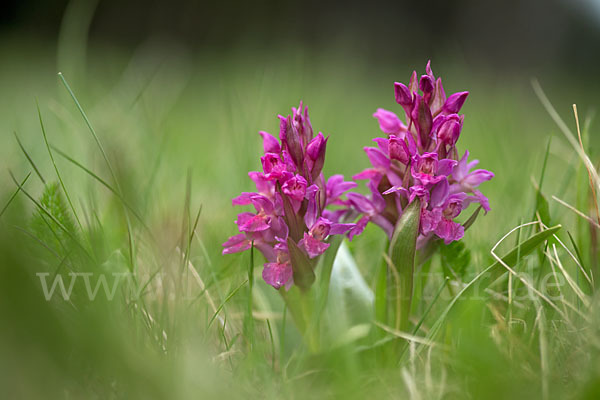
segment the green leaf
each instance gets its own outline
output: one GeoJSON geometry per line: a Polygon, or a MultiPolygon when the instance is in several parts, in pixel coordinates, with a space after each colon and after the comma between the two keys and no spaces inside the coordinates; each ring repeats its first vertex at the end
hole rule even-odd
{"type": "Polygon", "coordinates": [[[542,167],[540,175],[539,185],[536,189],[535,204],[535,209],[533,217],[534,220],[538,218],[536,214],[539,214],[541,221],[547,226],[549,226],[551,222],[548,202],[542,192],[542,188],[544,180],[550,148],[551,142],[552,137],[550,137],[547,144],[542,167]]]}
{"type": "Polygon", "coordinates": [[[280,293],[286,304],[298,329],[302,333],[305,343],[310,351],[317,353],[321,346],[321,327],[322,317],[328,304],[331,276],[336,255],[344,237],[340,235],[328,239],[330,246],[320,258],[316,268],[317,276],[313,270],[314,262],[308,259],[291,238],[288,238],[288,247],[294,273],[294,285],[288,290],[280,289],[280,293]]]}
{"type": "Polygon", "coordinates": [[[306,255],[290,237],[288,237],[287,242],[289,252],[293,271],[294,284],[303,290],[307,290],[315,282],[315,275],[313,269],[313,265],[306,255]]]}
{"type": "Polygon", "coordinates": [[[297,328],[302,335],[305,343],[310,351],[314,353],[319,352],[320,344],[319,326],[314,324],[313,320],[314,310],[314,286],[309,290],[301,290],[299,286],[295,283],[289,290],[281,289],[278,291],[284,300],[297,328]]]}
{"type": "Polygon", "coordinates": [[[465,231],[470,228],[470,226],[474,223],[478,216],[482,208],[480,205],[467,220],[463,225],[465,231]]]}
{"type": "MultiPolygon", "coordinates": [[[[541,220],[547,227],[551,222],[551,220],[548,201],[542,193],[541,193],[540,189],[537,189],[536,194],[536,214],[539,214],[541,220]]],[[[534,217],[537,218],[537,216],[534,217]]]]}
{"type": "Polygon", "coordinates": [[[389,258],[388,291],[388,305],[394,320],[393,326],[397,329],[404,330],[408,329],[409,314],[411,306],[413,286],[413,280],[416,246],[416,240],[419,232],[420,212],[420,201],[416,200],[407,206],[396,226],[390,245],[388,254],[389,258]]]}
{"type": "Polygon", "coordinates": [[[327,240],[330,245],[326,252],[320,257],[316,269],[317,277],[316,284],[312,287],[315,291],[316,303],[314,314],[312,318],[312,324],[317,327],[327,303],[329,295],[330,284],[334,263],[336,263],[338,251],[344,239],[344,235],[336,235],[331,237],[327,240]]]}
{"type": "Polygon", "coordinates": [[[329,330],[336,336],[351,327],[359,324],[370,323],[373,318],[373,307],[374,295],[361,274],[355,260],[344,242],[337,253],[335,260],[331,278],[329,298],[327,305],[327,320],[330,326],[329,330]]]}
{"type": "Polygon", "coordinates": [[[386,295],[387,291],[387,264],[384,259],[379,268],[376,278],[375,295],[375,316],[376,320],[384,324],[387,324],[387,299],[386,295]]]}
{"type": "MultiPolygon", "coordinates": [[[[514,247],[512,250],[501,259],[506,265],[513,265],[536,249],[539,245],[561,229],[562,225],[556,225],[556,226],[549,228],[534,235],[519,245],[514,247]]],[[[487,278],[490,284],[501,275],[507,271],[499,261],[497,261],[489,267],[490,273],[487,278]]]]}
{"type": "Polygon", "coordinates": [[[328,242],[330,245],[326,252],[320,257],[317,270],[319,277],[318,281],[319,289],[326,292],[328,290],[334,263],[337,258],[338,251],[345,237],[344,235],[335,235],[329,237],[328,242]]]}

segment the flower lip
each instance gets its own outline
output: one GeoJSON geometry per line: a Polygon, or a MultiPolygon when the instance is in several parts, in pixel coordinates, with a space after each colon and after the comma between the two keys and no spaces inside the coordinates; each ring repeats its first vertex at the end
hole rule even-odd
{"type": "Polygon", "coordinates": [[[274,153],[266,153],[262,158],[261,156],[261,161],[263,166],[263,170],[265,174],[270,174],[274,172],[279,173],[277,172],[282,172],[285,170],[285,166],[279,155],[274,153]]]}
{"type": "Polygon", "coordinates": [[[305,178],[300,175],[295,175],[286,181],[282,186],[282,191],[291,198],[297,201],[302,201],[305,196],[307,186],[307,182],[305,178]]]}
{"type": "Polygon", "coordinates": [[[458,216],[461,212],[463,207],[463,203],[462,199],[456,198],[452,198],[454,199],[449,200],[446,205],[442,213],[445,218],[448,219],[453,219],[458,216]]]}
{"type": "Polygon", "coordinates": [[[330,244],[321,241],[316,238],[305,232],[303,239],[299,242],[299,246],[305,249],[309,257],[310,258],[314,258],[322,254],[329,248],[330,244]]]}
{"type": "Polygon", "coordinates": [[[322,241],[329,235],[330,230],[331,226],[331,222],[322,217],[321,216],[310,229],[309,232],[310,236],[311,236],[317,240],[322,241]]]}
{"type": "Polygon", "coordinates": [[[435,153],[430,152],[416,157],[416,165],[417,163],[416,169],[418,173],[433,176],[437,173],[438,155],[435,153]]]}
{"type": "Polygon", "coordinates": [[[266,263],[262,272],[262,276],[266,283],[272,286],[276,289],[280,289],[283,285],[284,286],[288,287],[288,284],[292,282],[293,276],[293,270],[290,262],[286,262],[282,263],[278,262],[272,263],[266,263]]]}

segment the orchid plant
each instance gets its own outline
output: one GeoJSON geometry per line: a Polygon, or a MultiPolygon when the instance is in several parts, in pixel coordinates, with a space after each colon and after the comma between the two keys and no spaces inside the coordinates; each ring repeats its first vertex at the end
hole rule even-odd
{"type": "Polygon", "coordinates": [[[257,192],[243,193],[232,200],[233,205],[253,205],[256,212],[244,212],[238,215],[236,222],[240,233],[230,238],[224,245],[223,255],[249,249],[253,244],[267,259],[262,274],[264,281],[276,289],[284,286],[288,289],[295,283],[304,288],[308,287],[314,279],[313,269],[317,258],[329,248],[328,237],[348,233],[356,226],[351,223],[338,223],[340,215],[325,208],[332,204],[347,205],[349,201],[342,198],[346,191],[356,186],[355,182],[345,182],[342,175],[334,175],[326,181],[322,173],[325,157],[327,139],[320,131],[315,137],[307,109],[301,102],[298,108],[292,108],[292,115],[280,116],[280,128],[279,141],[269,133],[260,131],[263,141],[264,154],[261,158],[262,172],[251,171],[248,176],[255,182],[257,192]]]}
{"type": "Polygon", "coordinates": [[[469,161],[468,150],[460,158],[456,147],[465,117],[459,113],[469,93],[465,91],[455,93],[447,97],[443,88],[441,78],[436,79],[428,61],[425,74],[419,78],[414,70],[407,86],[399,81],[394,84],[395,101],[401,106],[405,117],[403,122],[394,112],[379,108],[373,115],[378,121],[380,129],[387,136],[375,138],[377,147],[364,147],[372,167],[354,176],[354,180],[366,180],[370,194],[349,193],[348,198],[351,204],[348,214],[357,213],[361,216],[350,236],[360,234],[368,223],[372,222],[382,228],[390,240],[385,266],[379,274],[380,291],[386,299],[376,303],[376,315],[382,322],[389,323],[400,329],[407,329],[412,299],[415,262],[418,251],[423,253],[419,259],[426,259],[442,241],[447,245],[462,238],[466,229],[476,218],[481,208],[487,213],[490,209],[489,201],[477,188],[483,182],[493,178],[494,173],[481,169],[471,170],[478,164],[477,160],[469,161]],[[457,219],[472,202],[480,206],[462,225],[457,219]]]}

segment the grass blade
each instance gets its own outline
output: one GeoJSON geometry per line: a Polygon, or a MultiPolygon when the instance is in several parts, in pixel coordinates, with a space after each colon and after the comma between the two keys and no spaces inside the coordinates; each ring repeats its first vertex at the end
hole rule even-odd
{"type": "Polygon", "coordinates": [[[20,148],[37,175],[45,186],[46,182],[33,160],[28,153],[24,147],[18,136],[16,132],[13,132],[16,140],[20,148]]]}
{"type": "Polygon", "coordinates": [[[206,329],[208,330],[218,315],[225,305],[242,287],[248,283],[248,280],[246,280],[243,282],[229,293],[221,304],[219,305],[217,309],[212,316],[209,321],[206,329]]]}
{"type": "Polygon", "coordinates": [[[56,173],[62,189],[64,193],[68,203],[80,229],[83,231],[83,227],[77,214],[72,202],[69,194],[65,186],[54,158],[49,144],[47,138],[47,136],[40,109],[36,100],[36,105],[39,119],[45,144],[56,173]]]}
{"type": "Polygon", "coordinates": [[[19,185],[15,192],[13,193],[5,205],[0,212],[0,219],[4,213],[17,195],[21,190],[22,187],[27,181],[31,175],[30,171],[27,175],[19,185]]]}
{"type": "MultiPolygon", "coordinates": [[[[481,281],[480,286],[486,287],[500,276],[505,271],[500,261],[496,261],[478,274],[468,283],[463,288],[451,301],[441,314],[430,330],[428,337],[432,339],[437,335],[445,319],[458,300],[465,295],[466,292],[473,288],[476,281],[481,281]]],[[[562,228],[560,224],[537,233],[513,249],[500,260],[506,264],[513,264],[519,258],[523,258],[532,252],[542,243],[562,228]]],[[[513,229],[509,234],[515,230],[513,229]]]]}

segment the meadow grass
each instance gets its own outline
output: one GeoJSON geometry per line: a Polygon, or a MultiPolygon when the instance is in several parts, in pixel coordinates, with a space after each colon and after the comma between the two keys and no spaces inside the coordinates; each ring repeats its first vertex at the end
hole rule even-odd
{"type": "MultiPolygon", "coordinates": [[[[409,332],[374,325],[361,295],[353,289],[335,291],[320,332],[324,345],[315,353],[303,340],[280,296],[260,276],[263,260],[259,253],[221,256],[221,244],[236,231],[230,198],[252,187],[246,171],[259,169],[260,130],[278,133],[277,114],[284,114],[302,98],[309,107],[314,128],[330,135],[325,173],[343,173],[347,178],[369,165],[362,149],[379,130],[372,114],[378,106],[394,110],[391,82],[406,79],[413,64],[380,67],[333,52],[289,51],[256,53],[241,51],[197,57],[167,44],[151,43],[138,49],[130,58],[112,49],[91,50],[88,72],[63,70],[57,77],[50,50],[23,51],[0,67],[2,148],[0,243],[0,386],[9,398],[445,398],[597,398],[600,394],[599,322],[597,294],[598,265],[596,200],[590,188],[599,189],[581,156],[588,154],[594,168],[594,124],[585,102],[593,102],[582,89],[556,86],[558,78],[541,81],[575,141],[573,147],[535,94],[528,79],[505,80],[452,60],[433,63],[434,71],[444,76],[447,91],[470,89],[459,152],[467,148],[497,177],[483,187],[493,211],[477,220],[459,245],[444,248],[419,270],[409,332]],[[71,296],[45,298],[43,284],[61,275],[67,288],[73,277],[76,273],[71,296]],[[88,294],[101,274],[119,283],[113,297],[100,289],[93,301],[88,294]],[[583,152],[577,149],[578,141],[570,104],[579,98],[583,152]],[[574,208],[593,220],[589,221],[568,207],[574,208]]],[[[373,289],[387,238],[372,226],[346,246],[369,289],[373,289]]]]}

